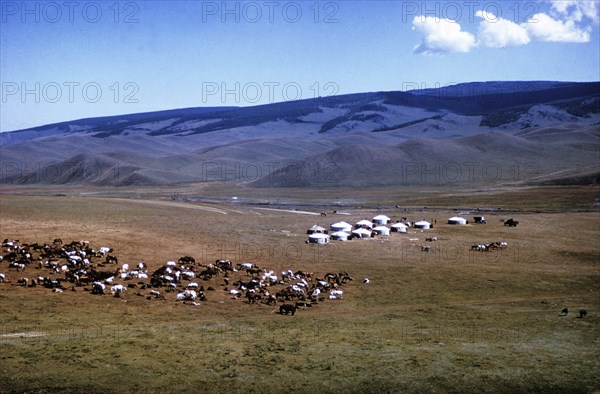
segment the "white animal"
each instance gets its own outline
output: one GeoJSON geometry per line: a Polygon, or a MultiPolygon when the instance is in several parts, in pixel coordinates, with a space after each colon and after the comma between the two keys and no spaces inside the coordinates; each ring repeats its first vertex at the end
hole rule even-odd
{"type": "Polygon", "coordinates": [[[4,282],[5,278],[5,274],[4,273],[0,273],[0,283],[4,282]]]}
{"type": "Polygon", "coordinates": [[[181,274],[187,279],[191,279],[195,278],[195,273],[191,271],[185,271],[181,274]]]}
{"type": "Polygon", "coordinates": [[[161,293],[159,291],[155,290],[151,290],[150,293],[153,296],[157,298],[161,296],[161,293]]]}
{"type": "Polygon", "coordinates": [[[365,284],[369,284],[370,282],[369,278],[364,277],[366,278],[363,279],[363,283],[365,284]]]}
{"type": "Polygon", "coordinates": [[[111,250],[111,248],[103,246],[99,248],[98,253],[102,255],[103,256],[110,252],[111,250]]]}
{"type": "Polygon", "coordinates": [[[197,297],[197,292],[193,290],[185,290],[184,292],[177,294],[176,298],[177,300],[181,300],[194,301],[197,297]]]}
{"type": "Polygon", "coordinates": [[[115,294],[119,294],[124,291],[127,291],[127,288],[124,286],[120,284],[116,284],[111,287],[111,293],[115,294]]]}
{"type": "Polygon", "coordinates": [[[342,299],[343,297],[343,291],[338,289],[332,289],[330,292],[328,299],[342,299]]]}

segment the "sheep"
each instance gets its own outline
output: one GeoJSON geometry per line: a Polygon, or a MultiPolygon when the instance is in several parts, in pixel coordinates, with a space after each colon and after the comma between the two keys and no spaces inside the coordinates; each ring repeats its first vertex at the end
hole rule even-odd
{"type": "Polygon", "coordinates": [[[116,284],[111,287],[111,293],[114,294],[115,297],[120,297],[120,294],[125,291],[127,291],[127,288],[124,286],[120,284],[116,284]]]}
{"type": "Polygon", "coordinates": [[[195,273],[191,271],[184,271],[183,273],[182,271],[182,276],[184,276],[184,278],[189,280],[190,279],[194,279],[195,277],[195,273]]]}
{"type": "Polygon", "coordinates": [[[3,273],[0,273],[0,283],[4,282],[6,277],[7,276],[3,273]]]}
{"type": "Polygon", "coordinates": [[[98,254],[102,257],[106,256],[108,252],[109,253],[112,252],[112,248],[103,246],[98,249],[98,254]]]}
{"type": "Polygon", "coordinates": [[[92,285],[92,289],[91,294],[97,294],[101,295],[105,294],[105,286],[103,283],[99,282],[94,282],[92,285]]]}
{"type": "Polygon", "coordinates": [[[315,299],[319,297],[321,293],[321,290],[318,288],[314,288],[311,294],[311,298],[315,299]]]}
{"type": "Polygon", "coordinates": [[[363,279],[363,283],[365,284],[369,284],[370,283],[370,279],[366,277],[363,279]]]}
{"type": "Polygon", "coordinates": [[[332,289],[330,292],[328,299],[342,299],[343,297],[343,291],[338,289],[332,289]]]}
{"type": "Polygon", "coordinates": [[[579,318],[583,318],[587,315],[587,311],[584,309],[580,309],[579,312],[579,318]]]}
{"type": "Polygon", "coordinates": [[[254,268],[254,264],[250,262],[246,262],[248,263],[242,263],[238,264],[238,269],[241,270],[246,270],[254,268]]]}
{"type": "Polygon", "coordinates": [[[193,290],[185,290],[184,292],[180,293],[177,294],[176,299],[179,301],[194,301],[197,297],[197,292],[193,290]]]}

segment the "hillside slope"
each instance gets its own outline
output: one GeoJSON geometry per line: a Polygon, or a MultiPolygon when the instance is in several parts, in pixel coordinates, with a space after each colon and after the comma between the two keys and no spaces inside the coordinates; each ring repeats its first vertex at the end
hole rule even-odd
{"type": "Polygon", "coordinates": [[[354,94],[249,107],[193,108],[72,121],[13,132],[0,134],[0,182],[15,184],[149,185],[219,181],[243,183],[253,187],[320,187],[410,184],[484,184],[492,182],[524,182],[534,179],[551,183],[556,176],[561,182],[595,180],[588,175],[598,168],[600,126],[600,83],[522,82],[464,83],[450,87],[405,92],[382,92],[354,94]]]}

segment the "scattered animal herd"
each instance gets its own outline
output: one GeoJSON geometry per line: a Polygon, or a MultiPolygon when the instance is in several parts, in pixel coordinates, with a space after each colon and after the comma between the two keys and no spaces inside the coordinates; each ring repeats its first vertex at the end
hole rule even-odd
{"type": "MultiPolygon", "coordinates": [[[[209,264],[199,264],[191,256],[184,256],[175,261],[169,261],[150,273],[144,262],[133,265],[126,263],[120,264],[110,247],[91,248],[89,241],[74,241],[66,244],[60,239],[55,239],[51,244],[27,243],[5,239],[2,244],[2,252],[0,256],[0,270],[5,267],[14,272],[15,283],[26,288],[45,287],[56,293],[61,293],[67,290],[76,291],[80,289],[99,296],[109,294],[119,298],[130,292],[150,300],[166,300],[168,292],[178,302],[195,305],[207,300],[207,292],[223,291],[231,299],[245,299],[248,304],[279,305],[279,313],[294,315],[298,308],[312,307],[323,301],[344,299],[342,286],[353,280],[347,272],[332,272],[319,276],[311,272],[289,270],[278,273],[249,262],[235,264],[228,260],[219,260],[209,264]]],[[[0,283],[10,283],[6,273],[0,273],[0,283]]]]}
{"type": "Polygon", "coordinates": [[[496,241],[498,242],[494,242],[487,244],[478,244],[472,245],[470,250],[473,251],[488,251],[498,249],[503,249],[507,247],[508,247],[508,243],[504,241],[496,241]]]}

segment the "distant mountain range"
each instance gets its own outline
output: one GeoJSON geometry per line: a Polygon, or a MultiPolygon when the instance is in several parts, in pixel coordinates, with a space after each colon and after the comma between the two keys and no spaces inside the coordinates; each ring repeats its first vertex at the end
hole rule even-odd
{"type": "Polygon", "coordinates": [[[344,95],[247,107],[204,107],[75,120],[0,134],[0,184],[148,185],[205,182],[234,182],[253,187],[358,187],[401,185],[482,185],[494,183],[543,184],[598,183],[600,178],[600,82],[584,83],[542,81],[513,81],[509,82],[478,82],[404,92],[379,92],[344,95]]]}

